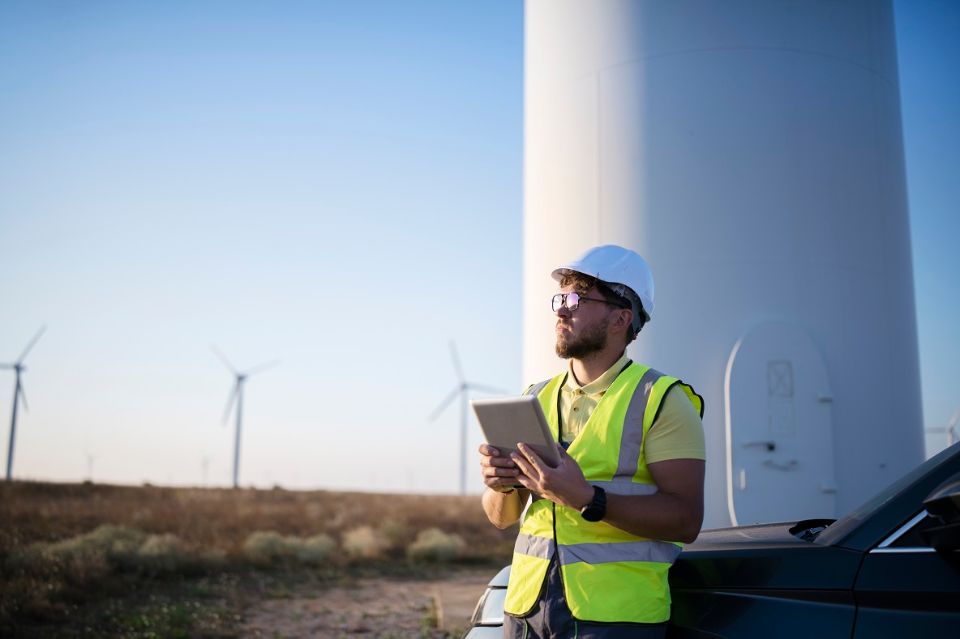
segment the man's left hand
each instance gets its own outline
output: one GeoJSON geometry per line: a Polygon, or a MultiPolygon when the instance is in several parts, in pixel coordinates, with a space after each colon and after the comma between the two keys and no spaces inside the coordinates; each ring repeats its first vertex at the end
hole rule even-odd
{"type": "Polygon", "coordinates": [[[538,495],[561,505],[579,510],[590,502],[595,490],[586,480],[577,462],[565,451],[561,445],[557,444],[560,461],[558,467],[552,468],[543,461],[530,446],[520,442],[517,447],[521,454],[513,453],[511,457],[522,473],[517,479],[526,488],[538,495]]]}

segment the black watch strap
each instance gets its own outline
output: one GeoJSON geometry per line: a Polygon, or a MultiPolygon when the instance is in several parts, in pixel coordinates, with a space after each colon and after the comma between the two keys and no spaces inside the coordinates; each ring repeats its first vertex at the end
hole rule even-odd
{"type": "Polygon", "coordinates": [[[605,490],[598,486],[594,486],[594,494],[592,500],[585,506],[580,511],[583,519],[590,522],[597,522],[603,519],[606,514],[606,506],[607,500],[605,490]]]}

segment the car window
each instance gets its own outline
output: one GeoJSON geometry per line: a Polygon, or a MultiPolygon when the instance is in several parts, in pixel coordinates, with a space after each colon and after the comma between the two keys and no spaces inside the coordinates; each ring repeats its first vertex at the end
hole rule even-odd
{"type": "Polygon", "coordinates": [[[904,531],[898,537],[888,544],[888,547],[895,548],[926,548],[930,546],[921,538],[921,532],[929,527],[941,524],[937,519],[926,513],[926,510],[914,517],[916,521],[904,531]]]}

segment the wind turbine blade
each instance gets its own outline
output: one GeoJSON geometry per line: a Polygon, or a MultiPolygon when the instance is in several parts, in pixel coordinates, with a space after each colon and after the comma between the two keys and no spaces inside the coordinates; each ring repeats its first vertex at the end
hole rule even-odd
{"type": "Polygon", "coordinates": [[[0,363],[0,369],[14,369],[16,364],[12,364],[0,363]]]}
{"type": "Polygon", "coordinates": [[[448,395],[428,417],[428,421],[432,422],[454,401],[460,392],[462,392],[462,388],[458,386],[448,395]]]}
{"type": "Polygon", "coordinates": [[[215,345],[211,344],[211,349],[217,356],[225,365],[229,370],[235,374],[239,374],[239,372],[226,357],[215,345]]]}
{"type": "Polygon", "coordinates": [[[501,389],[480,384],[468,383],[467,386],[470,390],[475,390],[484,393],[499,395],[506,395],[510,394],[506,391],[501,389]]]}
{"type": "Polygon", "coordinates": [[[949,429],[954,427],[960,424],[960,409],[958,409],[952,416],[948,422],[946,428],[949,429]]]}
{"type": "Polygon", "coordinates": [[[227,402],[222,420],[222,424],[226,424],[228,420],[232,410],[239,388],[239,381],[233,387],[228,398],[228,402],[227,402]]]}
{"type": "Polygon", "coordinates": [[[46,326],[44,324],[39,330],[28,344],[21,355],[16,361],[17,363],[21,363],[35,344],[46,330],[46,326]]]}
{"type": "Polygon", "coordinates": [[[248,377],[251,375],[262,372],[268,369],[276,366],[280,364],[280,360],[272,360],[267,362],[248,370],[243,374],[248,377]]]}
{"type": "Polygon", "coordinates": [[[465,383],[465,379],[461,365],[456,345],[454,341],[450,339],[449,346],[452,358],[458,381],[461,385],[465,383]]]}

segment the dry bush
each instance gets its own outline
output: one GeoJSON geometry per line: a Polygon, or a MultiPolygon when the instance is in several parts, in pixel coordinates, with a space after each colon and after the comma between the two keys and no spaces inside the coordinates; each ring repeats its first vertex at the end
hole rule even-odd
{"type": "Polygon", "coordinates": [[[254,563],[264,565],[273,563],[288,562],[295,560],[309,564],[321,564],[331,553],[336,545],[335,541],[328,535],[322,533],[308,538],[302,538],[295,536],[285,536],[273,531],[258,531],[249,536],[243,546],[245,556],[254,563]]]}
{"type": "Polygon", "coordinates": [[[327,534],[321,533],[301,540],[297,548],[296,556],[302,562],[309,564],[318,565],[328,558],[336,546],[336,542],[327,534]]]}
{"type": "Polygon", "coordinates": [[[123,526],[101,525],[92,531],[52,543],[38,543],[30,547],[24,557],[33,571],[59,573],[68,584],[81,585],[92,582],[104,576],[113,568],[123,565],[129,565],[146,537],[141,531],[123,526]]]}
{"type": "Polygon", "coordinates": [[[409,558],[416,560],[444,562],[459,558],[464,552],[466,545],[462,537],[456,534],[448,534],[437,528],[430,528],[420,532],[415,541],[406,549],[409,558]]]}
{"type": "Polygon", "coordinates": [[[269,531],[258,531],[251,534],[243,545],[243,552],[248,559],[259,564],[266,564],[290,559],[293,555],[292,549],[287,542],[287,538],[277,532],[269,531]]]}
{"type": "Polygon", "coordinates": [[[214,562],[215,557],[186,552],[182,541],[176,536],[168,533],[151,535],[129,527],[110,525],[103,525],[90,532],[52,543],[37,543],[28,548],[26,553],[19,556],[28,568],[34,571],[59,573],[70,583],[81,585],[102,577],[109,572],[139,571],[148,573],[186,571],[194,572],[214,562]]]}
{"type": "Polygon", "coordinates": [[[342,545],[344,550],[351,559],[379,559],[384,557],[386,552],[390,547],[390,542],[382,532],[369,526],[364,525],[343,532],[342,545]]]}
{"type": "Polygon", "coordinates": [[[403,521],[392,518],[387,518],[380,524],[379,528],[380,532],[386,539],[389,543],[391,548],[397,549],[401,549],[407,546],[413,538],[410,526],[403,521]]]}
{"type": "Polygon", "coordinates": [[[489,524],[476,496],[377,494],[352,492],[233,489],[217,488],[167,488],[155,486],[116,486],[100,484],[60,484],[14,481],[0,485],[0,553],[23,549],[35,541],[54,542],[82,534],[104,523],[140,530],[148,534],[172,534],[182,541],[184,551],[204,554],[219,553],[227,560],[245,560],[244,543],[253,531],[274,531],[282,535],[306,538],[321,532],[340,540],[346,531],[363,526],[378,529],[390,542],[389,558],[400,557],[419,531],[434,527],[460,535],[467,544],[466,557],[496,563],[509,561],[516,529],[501,531],[489,524]]]}
{"type": "Polygon", "coordinates": [[[130,564],[142,569],[154,571],[175,571],[187,564],[188,558],[184,551],[182,542],[177,536],[168,533],[157,535],[151,535],[141,544],[136,553],[131,559],[130,564]]]}
{"type": "Polygon", "coordinates": [[[173,555],[180,554],[182,550],[182,543],[177,536],[167,533],[168,534],[151,535],[145,540],[138,550],[138,554],[145,557],[156,556],[173,555]]]}
{"type": "Polygon", "coordinates": [[[145,536],[143,532],[129,527],[106,524],[99,526],[91,532],[79,535],[53,543],[39,545],[43,553],[54,558],[65,558],[82,555],[93,555],[110,556],[127,555],[135,553],[144,541],[145,536]]]}

